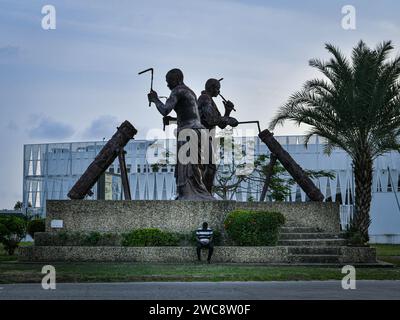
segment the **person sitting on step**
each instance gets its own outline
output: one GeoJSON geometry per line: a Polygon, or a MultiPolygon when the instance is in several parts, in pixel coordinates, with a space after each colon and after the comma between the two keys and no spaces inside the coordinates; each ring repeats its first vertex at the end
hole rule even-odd
{"type": "Polygon", "coordinates": [[[208,223],[203,221],[202,228],[198,228],[196,231],[197,249],[197,256],[199,261],[201,261],[201,249],[204,248],[208,249],[208,255],[207,262],[210,263],[213,252],[214,246],[212,240],[213,242],[213,230],[210,228],[208,228],[208,223]]]}

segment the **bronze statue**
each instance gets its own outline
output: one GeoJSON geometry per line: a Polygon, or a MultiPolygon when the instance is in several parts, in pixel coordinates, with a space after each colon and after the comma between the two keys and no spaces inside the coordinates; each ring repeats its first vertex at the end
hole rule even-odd
{"type": "Polygon", "coordinates": [[[177,161],[175,175],[177,190],[177,200],[215,200],[207,190],[203,182],[201,166],[200,162],[201,156],[201,131],[205,127],[201,124],[198,111],[197,98],[194,92],[183,83],[184,78],[181,69],[172,69],[166,75],[167,86],[171,90],[171,94],[164,104],[159,98],[156,92],[152,90],[148,95],[149,102],[153,102],[156,106],[159,112],[165,117],[174,109],[177,115],[177,161]],[[188,142],[192,142],[190,152],[197,152],[197,162],[183,163],[179,157],[181,148],[188,142]],[[181,130],[190,129],[197,137],[196,145],[193,144],[194,140],[186,141],[179,141],[181,130]]]}
{"type": "Polygon", "coordinates": [[[238,126],[238,121],[234,118],[230,116],[231,111],[234,110],[234,104],[230,101],[223,101],[225,109],[224,115],[222,116],[212,98],[217,97],[220,93],[220,81],[212,78],[207,80],[204,91],[202,91],[198,101],[198,105],[201,122],[206,129],[210,130],[209,143],[209,159],[203,167],[203,176],[204,184],[211,195],[215,176],[217,169],[215,162],[214,148],[215,138],[215,128],[217,126],[223,129],[228,125],[234,127],[238,126]]]}

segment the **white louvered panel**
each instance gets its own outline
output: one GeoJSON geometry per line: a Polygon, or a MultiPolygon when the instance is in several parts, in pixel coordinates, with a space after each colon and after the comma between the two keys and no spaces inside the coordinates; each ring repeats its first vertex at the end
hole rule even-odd
{"type": "Polygon", "coordinates": [[[157,194],[157,198],[158,200],[162,200],[163,196],[163,189],[164,175],[161,173],[157,173],[155,174],[156,178],[156,182],[157,194]]]}
{"type": "Polygon", "coordinates": [[[392,186],[392,191],[396,191],[397,193],[398,183],[399,175],[399,171],[397,170],[390,170],[390,182],[392,186]]]}
{"type": "Polygon", "coordinates": [[[131,190],[132,199],[137,200],[136,198],[137,188],[137,174],[131,174],[129,177],[130,190],[131,190]]]}
{"type": "Polygon", "coordinates": [[[290,187],[291,197],[292,202],[295,202],[296,200],[296,193],[298,186],[299,185],[295,184],[290,187]]]}
{"type": "Polygon", "coordinates": [[[341,170],[340,169],[339,174],[340,190],[342,203],[344,204],[346,199],[345,200],[346,194],[346,189],[348,184],[347,175],[347,171],[341,170]]]}
{"type": "Polygon", "coordinates": [[[150,200],[154,199],[155,191],[156,191],[155,189],[156,183],[155,185],[156,174],[154,173],[150,173],[148,176],[148,182],[147,180],[148,190],[148,195],[150,200]]]}
{"type": "Polygon", "coordinates": [[[36,208],[37,195],[38,187],[38,182],[36,181],[32,181],[32,207],[35,208],[36,208]]]}
{"type": "Polygon", "coordinates": [[[338,176],[339,176],[338,172],[335,172],[335,174],[334,178],[330,180],[330,187],[332,203],[336,201],[336,197],[338,184],[338,176]]]}
{"type": "Polygon", "coordinates": [[[32,149],[32,163],[33,175],[37,175],[38,156],[39,152],[39,145],[34,145],[32,149]]]}
{"type": "Polygon", "coordinates": [[[142,200],[144,199],[144,195],[146,186],[147,179],[145,174],[138,174],[138,179],[139,195],[139,199],[142,200]]]}
{"type": "Polygon", "coordinates": [[[48,180],[47,183],[47,199],[51,200],[54,199],[53,193],[54,187],[54,180],[48,180]]]}
{"type": "Polygon", "coordinates": [[[321,192],[324,196],[325,199],[327,196],[326,192],[327,190],[328,178],[326,177],[320,177],[319,180],[319,188],[321,192]]]}
{"type": "Polygon", "coordinates": [[[59,192],[58,199],[63,199],[64,190],[63,189],[63,182],[61,179],[59,182],[59,188],[60,186],[59,192]]]}
{"type": "Polygon", "coordinates": [[[166,196],[167,200],[170,200],[172,197],[174,193],[174,191],[173,187],[175,183],[173,175],[169,173],[169,175],[168,173],[165,180],[166,188],[166,196]]]}
{"type": "Polygon", "coordinates": [[[304,202],[305,202],[306,198],[306,195],[304,191],[300,188],[301,197],[301,201],[304,202]]]}
{"type": "Polygon", "coordinates": [[[389,180],[389,174],[388,170],[379,170],[379,173],[378,173],[381,184],[382,190],[382,192],[387,192],[387,188],[389,180]]]}

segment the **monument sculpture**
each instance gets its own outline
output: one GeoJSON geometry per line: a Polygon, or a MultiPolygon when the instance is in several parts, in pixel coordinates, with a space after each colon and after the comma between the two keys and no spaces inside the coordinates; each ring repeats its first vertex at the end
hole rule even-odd
{"type": "MultiPolygon", "coordinates": [[[[48,200],[46,204],[46,232],[35,232],[35,246],[22,247],[19,259],[23,261],[122,261],[149,262],[192,262],[205,246],[209,248],[208,261],[213,253],[214,262],[291,264],[296,263],[347,264],[361,263],[376,264],[375,248],[346,246],[346,240],[341,238],[339,203],[321,203],[323,195],[311,180],[268,130],[261,131],[259,121],[239,121],[229,115],[235,106],[224,98],[225,113],[221,116],[212,98],[220,94],[220,80],[209,79],[198,101],[194,92],[184,84],[182,70],[172,69],[166,74],[166,80],[171,93],[165,104],[161,102],[151,83],[148,99],[164,117],[162,122],[167,123],[174,118],[168,115],[174,110],[177,116],[177,163],[175,173],[178,200],[197,200],[193,201],[144,200],[130,201],[109,200],[105,201],[82,201],[48,200]],[[215,201],[211,193],[215,168],[213,161],[204,170],[204,156],[198,154],[213,147],[207,134],[207,140],[203,139],[203,133],[218,127],[234,126],[252,123],[257,124],[260,139],[266,144],[271,152],[270,173],[276,161],[280,162],[312,201],[292,203],[287,202],[239,201],[215,201]],[[283,232],[276,246],[233,246],[226,237],[225,223],[227,214],[236,210],[280,212],[290,223],[304,232],[283,232]],[[198,244],[195,252],[192,246],[139,247],[121,242],[121,234],[129,233],[133,230],[153,228],[185,235],[193,235],[193,231],[205,220],[220,234],[222,243],[214,248],[210,231],[205,224],[197,233],[198,244]],[[90,246],[83,240],[78,243],[65,241],[65,235],[76,232],[88,235],[92,232],[100,234],[99,242],[90,246]],[[181,150],[184,155],[189,151],[196,155],[197,162],[183,162],[179,155],[181,150]],[[187,129],[192,134],[181,139],[180,133],[187,129]],[[299,239],[302,243],[302,250],[311,253],[301,254],[298,249],[299,239]],[[65,233],[61,238],[60,229],[65,233]],[[333,246],[335,254],[331,254],[333,246]]],[[[114,161],[119,158],[125,200],[131,200],[129,185],[124,156],[124,148],[138,131],[126,120],[121,125],[68,193],[69,199],[84,199],[101,176],[114,161]]],[[[149,68],[140,73],[150,73],[153,81],[153,69],[149,68]]],[[[262,190],[266,194],[268,186],[268,181],[262,190]]]]}
{"type": "MultiPolygon", "coordinates": [[[[323,201],[323,195],[292,157],[283,149],[279,143],[267,129],[261,132],[259,121],[239,121],[229,115],[234,108],[233,103],[225,99],[220,93],[220,80],[212,78],[208,80],[198,100],[194,92],[183,83],[184,76],[180,69],[172,69],[166,75],[167,86],[172,92],[164,104],[153,89],[153,67],[139,73],[151,72],[151,87],[148,96],[149,104],[154,103],[157,109],[163,116],[164,125],[173,120],[177,120],[177,161],[175,173],[177,192],[176,200],[216,200],[212,195],[212,190],[216,169],[214,153],[213,134],[216,126],[224,129],[227,125],[234,127],[240,124],[257,123],[260,139],[267,145],[273,155],[272,168],[277,158],[308,196],[311,201],[323,201]],[[188,141],[191,145],[189,149],[197,153],[196,162],[183,163],[179,156],[181,149],[188,141]],[[225,112],[223,117],[212,99],[220,94],[224,102],[225,112]],[[196,135],[193,140],[186,136],[186,141],[179,138],[181,131],[190,129],[196,135]],[[209,148],[208,160],[202,162],[202,148],[209,148]],[[208,141],[202,145],[202,133],[207,130],[208,141]],[[176,118],[169,116],[173,109],[178,114],[176,118]]],[[[100,177],[118,156],[119,160],[125,200],[131,200],[129,183],[126,168],[123,148],[138,131],[126,120],[118,129],[114,136],[110,139],[84,173],[68,193],[69,199],[83,199],[87,194],[92,195],[91,189],[100,177]]],[[[269,185],[264,185],[263,190],[267,189],[269,185]]]]}

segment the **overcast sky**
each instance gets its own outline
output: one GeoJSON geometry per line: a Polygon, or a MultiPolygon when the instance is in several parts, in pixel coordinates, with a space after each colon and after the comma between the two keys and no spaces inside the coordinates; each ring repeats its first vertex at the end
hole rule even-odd
{"type": "MultiPolygon", "coordinates": [[[[149,89],[150,75],[137,76],[137,72],[150,67],[155,67],[154,89],[161,95],[168,95],[169,91],[165,84],[165,72],[177,66],[183,70],[186,84],[199,94],[206,79],[224,77],[221,93],[235,103],[237,111],[234,115],[241,120],[261,120],[261,127],[266,127],[279,106],[307,80],[318,75],[307,63],[311,57],[327,58],[323,43],[329,42],[339,46],[347,55],[361,38],[371,47],[384,40],[393,40],[398,54],[400,46],[399,1],[232,1],[194,1],[70,0],[66,1],[0,0],[0,177],[0,208],[12,208],[15,202],[22,199],[22,185],[23,145],[31,143],[63,142],[97,140],[110,137],[119,123],[127,118],[139,131],[138,138],[144,138],[150,128],[161,128],[161,117],[154,107],[149,108],[146,95],[149,89]],[[43,5],[52,4],[56,9],[56,30],[43,30],[41,25],[43,5]],[[356,30],[343,30],[341,22],[343,15],[341,11],[344,5],[353,5],[356,10],[356,30]]],[[[275,130],[275,135],[300,134],[305,130],[289,123],[275,130]]],[[[216,101],[222,107],[221,100],[216,101]]]]}

